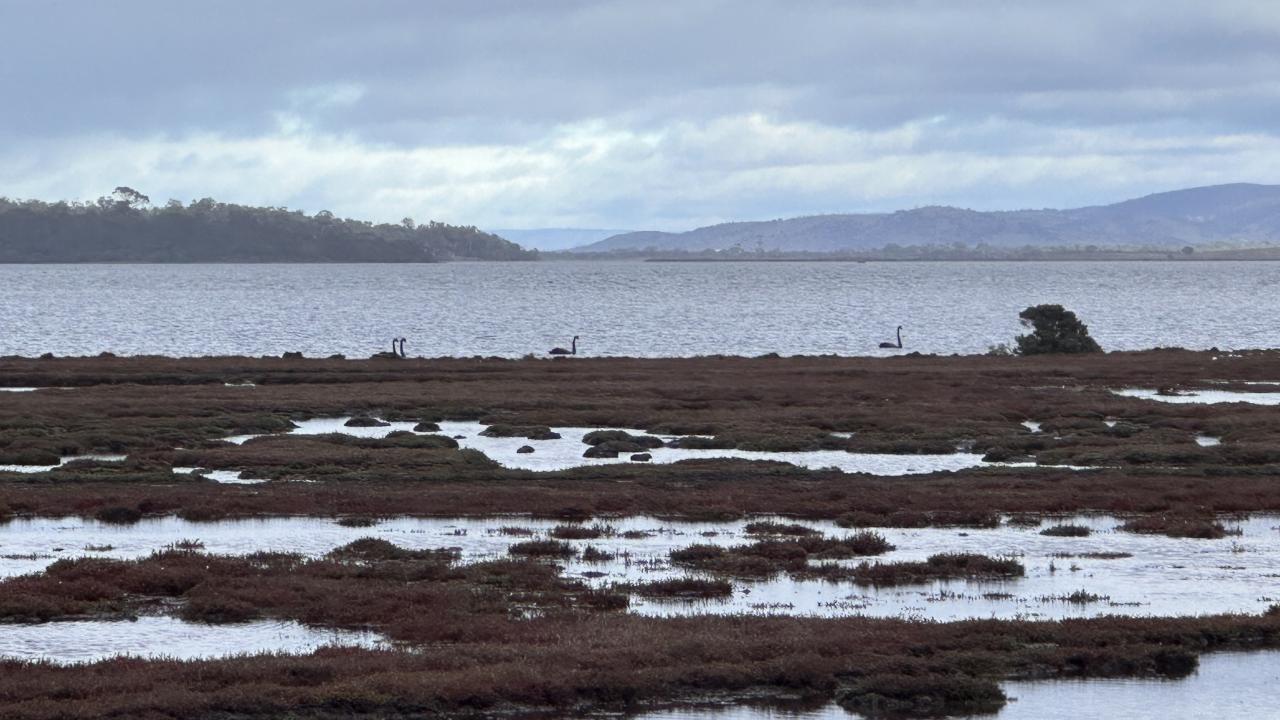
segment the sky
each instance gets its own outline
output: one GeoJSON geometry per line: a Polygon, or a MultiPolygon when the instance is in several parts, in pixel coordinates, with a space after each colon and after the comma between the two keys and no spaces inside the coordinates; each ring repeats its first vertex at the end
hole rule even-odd
{"type": "Polygon", "coordinates": [[[204,198],[387,221],[408,217],[490,228],[572,227],[683,230],[718,222],[844,212],[887,211],[939,204],[986,210],[1102,204],[1170,189],[1228,182],[1280,183],[1280,8],[1273,0],[981,2],[702,0],[611,2],[362,0],[212,0],[196,3],[150,0],[0,0],[0,197],[90,200],[126,184],[161,202],[204,198]]]}

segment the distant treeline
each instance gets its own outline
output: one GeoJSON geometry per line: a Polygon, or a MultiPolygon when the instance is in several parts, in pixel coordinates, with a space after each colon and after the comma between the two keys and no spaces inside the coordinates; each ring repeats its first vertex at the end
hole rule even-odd
{"type": "Polygon", "coordinates": [[[283,208],[254,207],[223,203],[207,198],[185,205],[173,199],[163,206],[152,206],[148,197],[123,186],[92,203],[18,201],[0,197],[0,263],[138,262],[143,263],[255,262],[436,262],[456,259],[509,260],[535,259],[537,254],[471,226],[455,226],[434,222],[420,225],[407,218],[396,225],[338,218],[325,210],[310,216],[283,208]]]}

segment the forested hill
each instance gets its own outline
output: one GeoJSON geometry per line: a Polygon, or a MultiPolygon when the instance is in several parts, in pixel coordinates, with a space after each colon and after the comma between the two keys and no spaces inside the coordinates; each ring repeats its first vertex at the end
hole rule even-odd
{"type": "Polygon", "coordinates": [[[927,207],[888,213],[826,215],[757,222],[735,222],[704,227],[682,233],[634,232],[615,236],[575,250],[594,252],[654,250],[698,252],[711,251],[855,252],[894,247],[955,246],[1005,248],[1106,248],[1259,247],[1280,245],[1280,185],[1230,184],[1165,192],[1109,205],[1059,210],[977,211],[951,207],[927,207]]]}
{"type": "Polygon", "coordinates": [[[338,218],[325,211],[312,216],[280,208],[249,207],[204,199],[185,206],[176,201],[153,208],[146,197],[128,188],[119,188],[111,195],[92,203],[16,201],[0,197],[0,263],[138,262],[143,263],[260,262],[434,262],[458,259],[501,260],[533,259],[537,256],[508,241],[472,227],[453,226],[435,222],[418,225],[407,219],[400,224],[381,224],[338,218]]]}

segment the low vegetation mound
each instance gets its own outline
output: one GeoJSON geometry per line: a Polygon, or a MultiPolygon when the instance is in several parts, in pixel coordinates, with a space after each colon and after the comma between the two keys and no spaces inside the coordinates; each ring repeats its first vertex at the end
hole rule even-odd
{"type": "Polygon", "coordinates": [[[548,426],[499,424],[489,426],[479,434],[484,436],[508,438],[516,437],[534,440],[545,440],[560,439],[561,435],[553,431],[548,426]]]}
{"type": "Polygon", "coordinates": [[[574,524],[575,525],[559,525],[553,528],[550,532],[551,537],[562,540],[585,539],[596,539],[615,534],[615,530],[611,527],[596,525],[591,526],[574,524]]]}
{"type": "Polygon", "coordinates": [[[706,579],[686,577],[651,581],[620,586],[619,589],[645,597],[684,599],[701,599],[727,597],[732,595],[733,587],[730,582],[720,579],[706,579]]]}
{"type": "Polygon", "coordinates": [[[1061,524],[1042,529],[1039,534],[1046,536],[1065,537],[1088,537],[1092,532],[1090,528],[1086,526],[1067,524],[1061,524]]]}
{"type": "Polygon", "coordinates": [[[978,554],[958,553],[947,553],[930,556],[926,561],[910,561],[863,563],[853,568],[834,565],[824,565],[811,567],[808,574],[830,580],[847,580],[866,585],[887,585],[918,584],[936,580],[957,579],[1006,579],[1024,576],[1026,570],[1021,563],[1011,558],[994,558],[978,554]]]}
{"type": "Polygon", "coordinates": [[[513,544],[508,549],[508,553],[512,555],[538,557],[558,557],[565,558],[574,556],[576,552],[569,543],[555,540],[531,540],[513,544]]]}
{"type": "Polygon", "coordinates": [[[744,528],[746,533],[750,535],[770,535],[803,536],[819,534],[819,530],[800,524],[779,523],[772,521],[758,521],[749,523],[744,528]]]}
{"type": "Polygon", "coordinates": [[[1121,531],[1143,534],[1160,534],[1175,538],[1220,539],[1228,534],[1227,529],[1219,522],[1211,518],[1173,515],[1149,515],[1129,520],[1119,526],[1121,531]]]}
{"type": "Polygon", "coordinates": [[[881,554],[895,548],[881,534],[869,531],[861,531],[844,538],[830,538],[820,535],[812,535],[783,539],[763,539],[750,544],[727,547],[705,544],[699,544],[671,551],[668,557],[675,564],[708,572],[740,577],[761,577],[786,572],[799,574],[809,572],[811,560],[829,560],[881,554]]]}
{"type": "Polygon", "coordinates": [[[918,674],[880,672],[859,678],[838,692],[836,700],[841,707],[869,718],[925,718],[964,715],[984,715],[998,712],[1008,700],[998,684],[988,678],[979,678],[959,673],[929,672],[918,674]]]}
{"type": "Polygon", "coordinates": [[[987,510],[959,511],[946,510],[924,511],[899,510],[880,513],[860,511],[843,514],[836,519],[837,526],[848,528],[885,527],[902,528],[946,527],[994,528],[1000,525],[1000,515],[987,510]]]}

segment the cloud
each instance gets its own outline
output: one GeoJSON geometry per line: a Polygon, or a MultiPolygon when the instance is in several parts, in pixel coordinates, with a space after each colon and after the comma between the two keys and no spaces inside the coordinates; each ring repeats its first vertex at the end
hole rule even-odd
{"type": "Polygon", "coordinates": [[[602,120],[556,126],[540,138],[520,143],[403,147],[286,124],[267,135],[245,138],[210,133],[138,139],[119,136],[50,141],[13,153],[0,152],[0,183],[19,197],[95,197],[122,183],[158,198],[192,199],[209,195],[228,201],[275,204],[386,221],[408,216],[493,227],[614,225],[674,229],[733,219],[758,219],[809,213],[893,209],[931,203],[951,203],[983,209],[1042,205],[1036,198],[1057,197],[1062,205],[1104,202],[1146,191],[1247,177],[1280,182],[1280,136],[1260,133],[1219,135],[1182,132],[1148,136],[1136,128],[1046,128],[995,118],[968,125],[939,117],[871,132],[748,114],[643,131],[602,120]],[[993,135],[1015,139],[1013,145],[982,151],[993,135]]]}
{"type": "Polygon", "coordinates": [[[707,222],[948,203],[985,208],[1099,203],[1173,187],[1228,181],[1280,182],[1274,119],[1280,107],[1280,15],[1269,2],[930,2],[867,3],[699,0],[677,3],[547,1],[443,4],[393,0],[359,4],[329,0],[221,3],[180,7],[157,0],[125,0],[115,3],[10,3],[0,6],[0,38],[11,61],[0,66],[0,195],[90,198],[126,183],[157,197],[205,197],[394,220],[406,215],[498,227],[565,225],[680,229],[707,222]]]}

